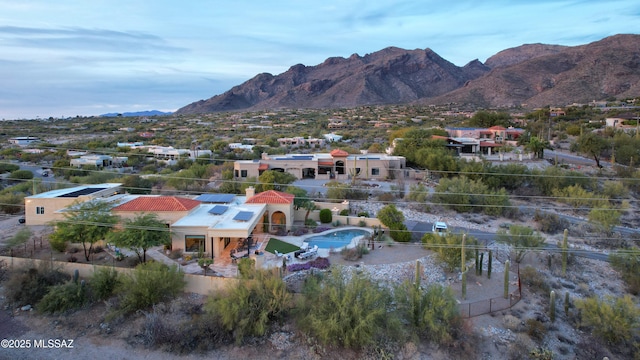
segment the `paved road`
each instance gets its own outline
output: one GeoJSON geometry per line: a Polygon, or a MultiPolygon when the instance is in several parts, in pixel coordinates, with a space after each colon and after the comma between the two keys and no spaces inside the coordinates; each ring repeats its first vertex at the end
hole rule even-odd
{"type": "MultiPolygon", "coordinates": [[[[494,233],[459,227],[449,227],[450,231],[457,233],[466,233],[479,240],[479,242],[488,246],[496,241],[494,233]]],[[[431,231],[432,223],[411,221],[406,221],[405,224],[410,232],[411,230],[413,239],[417,241],[426,233],[431,231]]],[[[609,255],[593,251],[580,249],[569,249],[570,254],[595,260],[608,261],[608,256],[609,255]]],[[[555,252],[560,252],[560,250],[556,244],[547,243],[541,250],[547,250],[555,252]]],[[[638,233],[638,230],[630,229],[626,229],[637,233],[638,233]]]]}

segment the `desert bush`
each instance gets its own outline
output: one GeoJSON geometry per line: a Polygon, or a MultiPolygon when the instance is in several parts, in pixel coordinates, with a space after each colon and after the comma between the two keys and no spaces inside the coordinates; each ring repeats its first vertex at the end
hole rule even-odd
{"type": "Polygon", "coordinates": [[[183,254],[183,250],[181,249],[177,249],[175,250],[171,250],[168,256],[171,259],[176,260],[181,258],[183,254]]]}
{"type": "Polygon", "coordinates": [[[292,296],[286,289],[286,285],[277,271],[256,271],[256,281],[239,282],[226,293],[219,293],[209,299],[205,305],[205,311],[211,315],[215,316],[226,330],[232,333],[237,344],[241,343],[246,336],[263,336],[272,322],[284,318],[291,304],[292,296]]]}
{"type": "Polygon", "coordinates": [[[362,244],[358,244],[357,246],[352,248],[348,248],[344,247],[340,252],[341,256],[342,254],[343,259],[351,261],[357,260],[362,258],[363,256],[364,255],[369,253],[369,250],[367,246],[362,244]]]}
{"type": "Polygon", "coordinates": [[[640,293],[640,249],[634,248],[630,248],[632,249],[611,253],[609,257],[611,264],[621,275],[627,286],[630,293],[637,295],[640,293]]]}
{"type": "Polygon", "coordinates": [[[101,268],[96,271],[90,281],[90,286],[93,296],[98,300],[103,300],[107,299],[112,296],[114,292],[121,280],[117,271],[113,268],[101,268]]]}
{"type": "Polygon", "coordinates": [[[339,215],[344,216],[348,216],[349,214],[349,210],[347,209],[342,209],[339,213],[339,215]]]}
{"type": "Polygon", "coordinates": [[[332,221],[332,214],[330,209],[321,209],[319,213],[319,218],[321,223],[325,224],[333,222],[332,221]]]}
{"type": "Polygon", "coordinates": [[[142,330],[142,338],[145,345],[149,348],[159,348],[165,351],[182,355],[186,355],[191,354],[195,351],[202,352],[210,351],[221,345],[226,345],[234,342],[229,333],[225,331],[217,320],[208,314],[194,314],[185,319],[183,314],[165,313],[155,309],[151,312],[145,313],[145,320],[142,330]]]}
{"type": "Polygon", "coordinates": [[[604,300],[597,297],[591,297],[584,299],[577,299],[575,302],[576,306],[581,312],[581,327],[587,327],[592,329],[593,334],[608,343],[615,344],[630,343],[636,337],[640,335],[639,329],[640,323],[640,311],[629,294],[623,297],[615,297],[607,296],[604,300]]]}
{"type": "Polygon", "coordinates": [[[51,314],[60,313],[71,310],[80,308],[89,302],[86,285],[84,281],[79,282],[75,281],[69,281],[62,284],[52,286],[49,291],[38,303],[36,307],[39,312],[51,314]]]}
{"type": "Polygon", "coordinates": [[[77,257],[73,255],[71,255],[67,257],[67,262],[69,262],[74,263],[78,261],[77,257]]]}
{"type": "Polygon", "coordinates": [[[131,274],[122,277],[122,280],[116,291],[120,294],[120,301],[119,312],[124,314],[144,309],[163,301],[169,300],[181,293],[185,286],[184,275],[176,266],[169,267],[163,264],[156,262],[147,262],[137,266],[131,274]]]}
{"type": "MultiPolygon", "coordinates": [[[[424,248],[435,252],[439,261],[443,262],[447,270],[451,272],[461,266],[462,254],[461,247],[463,234],[447,233],[443,235],[427,233],[422,237],[422,241],[424,248]]],[[[473,254],[473,247],[478,243],[473,237],[467,237],[465,241],[466,247],[466,259],[472,258],[473,254]]]]}
{"type": "Polygon", "coordinates": [[[510,225],[508,230],[503,229],[499,229],[496,234],[497,240],[498,242],[506,244],[512,247],[515,254],[515,262],[520,263],[528,252],[542,246],[544,244],[545,238],[541,236],[538,232],[529,227],[513,224],[510,225]]]}
{"type": "Polygon", "coordinates": [[[338,345],[353,348],[359,348],[376,343],[401,338],[403,333],[399,319],[392,310],[393,301],[390,290],[380,286],[367,275],[354,271],[347,274],[342,272],[343,268],[337,267],[327,274],[315,274],[307,278],[303,287],[303,296],[295,308],[297,322],[301,330],[315,337],[322,343],[338,345]]]}
{"type": "Polygon", "coordinates": [[[53,238],[49,237],[49,243],[52,249],[58,252],[64,252],[67,250],[68,242],[64,239],[59,237],[55,237],[53,238]]]}
{"type": "Polygon", "coordinates": [[[366,211],[361,211],[359,212],[358,212],[357,216],[360,217],[369,217],[369,213],[366,211]]]}
{"type": "Polygon", "coordinates": [[[528,335],[533,339],[538,341],[542,341],[547,334],[547,330],[544,324],[540,321],[536,319],[527,319],[525,323],[526,323],[526,330],[528,335]]]}
{"type": "Polygon", "coordinates": [[[239,274],[242,279],[252,279],[255,277],[256,273],[255,266],[255,262],[253,259],[247,258],[242,258],[237,261],[238,271],[239,274]]]}
{"type": "Polygon", "coordinates": [[[536,210],[534,217],[534,221],[538,223],[540,231],[550,234],[555,234],[561,232],[570,226],[567,220],[563,218],[561,218],[556,214],[551,213],[543,212],[536,210]]]}
{"type": "Polygon", "coordinates": [[[293,235],[296,236],[300,236],[308,233],[308,229],[306,228],[298,228],[294,230],[293,235]]]}
{"type": "Polygon", "coordinates": [[[71,278],[69,275],[64,273],[57,269],[52,268],[49,264],[44,263],[38,267],[30,267],[13,271],[10,275],[7,283],[5,287],[6,296],[9,301],[19,306],[38,303],[47,293],[50,287],[56,285],[63,283],[71,278]]]}
{"type": "Polygon", "coordinates": [[[611,199],[620,199],[627,198],[629,194],[629,191],[625,184],[620,181],[605,181],[602,187],[601,191],[604,196],[611,199]]]}
{"type": "Polygon", "coordinates": [[[321,233],[325,231],[331,230],[331,228],[329,227],[324,226],[320,226],[313,229],[313,233],[321,233]]]}
{"type": "Polygon", "coordinates": [[[387,193],[382,193],[377,196],[378,201],[385,203],[389,202],[393,202],[396,201],[396,198],[394,194],[390,192],[385,192],[387,193]]]}
{"type": "Polygon", "coordinates": [[[310,228],[316,228],[317,226],[317,222],[314,220],[309,218],[305,220],[304,225],[310,228]]]}
{"type": "Polygon", "coordinates": [[[458,308],[457,301],[450,287],[445,287],[439,284],[434,284],[430,285],[425,289],[419,286],[419,282],[407,282],[395,287],[394,292],[398,306],[398,310],[402,319],[411,326],[410,333],[418,333],[422,338],[426,338],[437,344],[450,344],[459,333],[462,326],[462,320],[458,308]]]}
{"type": "Polygon", "coordinates": [[[520,276],[521,282],[530,287],[531,291],[539,293],[547,293],[550,291],[550,287],[544,274],[539,271],[533,267],[529,266],[524,267],[526,268],[520,270],[520,276]]]}

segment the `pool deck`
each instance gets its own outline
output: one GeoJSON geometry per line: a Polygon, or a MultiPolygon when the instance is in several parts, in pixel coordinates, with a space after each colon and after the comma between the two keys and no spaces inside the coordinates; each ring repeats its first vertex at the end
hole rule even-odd
{"type": "MultiPolygon", "coordinates": [[[[366,231],[372,234],[374,231],[368,228],[353,226],[348,226],[346,227],[332,228],[326,231],[319,233],[315,233],[307,234],[299,236],[271,236],[274,238],[287,242],[291,244],[299,247],[310,238],[316,236],[325,235],[336,231],[353,230],[361,230],[366,231]]],[[[329,257],[331,250],[335,252],[339,252],[342,248],[331,249],[321,248],[318,249],[318,257],[329,257]]],[[[348,245],[344,246],[347,248],[352,248],[356,246],[359,241],[364,237],[362,236],[355,236],[348,245]]],[[[305,261],[299,261],[302,262],[307,262],[305,261]]]]}

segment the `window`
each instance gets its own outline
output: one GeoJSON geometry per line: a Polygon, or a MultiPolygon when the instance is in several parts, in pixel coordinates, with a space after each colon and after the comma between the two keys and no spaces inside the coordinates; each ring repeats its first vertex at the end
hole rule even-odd
{"type": "Polygon", "coordinates": [[[44,214],[44,207],[36,207],[36,214],[40,215],[44,214]]]}
{"type": "Polygon", "coordinates": [[[361,173],[361,168],[355,168],[355,174],[358,175],[361,173]]]}
{"type": "Polygon", "coordinates": [[[234,170],[235,176],[236,178],[239,177],[239,171],[238,170],[234,170]]]}
{"type": "Polygon", "coordinates": [[[242,178],[246,178],[247,176],[247,170],[241,170],[241,176],[242,178]]]}
{"type": "Polygon", "coordinates": [[[203,235],[185,235],[185,252],[197,252],[201,250],[204,251],[205,247],[205,236],[203,235]]]}
{"type": "Polygon", "coordinates": [[[372,176],[376,176],[380,175],[380,169],[378,168],[372,168],[371,173],[372,176]]]}

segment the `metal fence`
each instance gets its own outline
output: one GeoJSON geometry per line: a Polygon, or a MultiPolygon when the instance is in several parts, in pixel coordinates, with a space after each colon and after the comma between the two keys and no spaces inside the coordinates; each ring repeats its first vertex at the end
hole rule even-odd
{"type": "Polygon", "coordinates": [[[516,265],[517,279],[517,288],[512,292],[508,294],[507,298],[500,296],[469,303],[459,304],[458,307],[460,313],[463,318],[469,318],[503,310],[509,309],[520,301],[522,297],[520,273],[519,272],[519,266],[516,265]]]}

